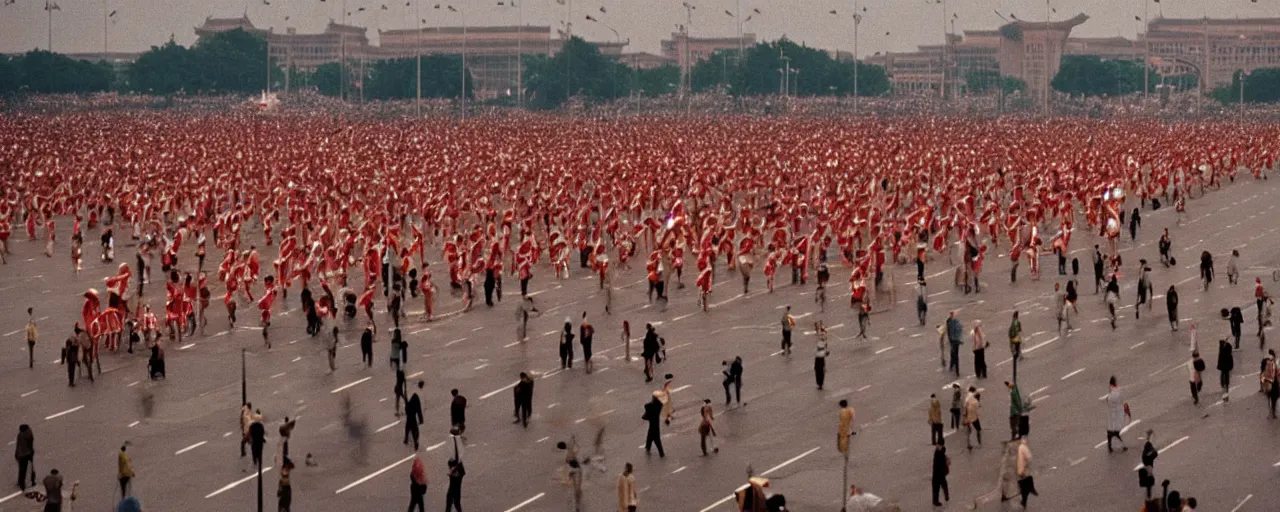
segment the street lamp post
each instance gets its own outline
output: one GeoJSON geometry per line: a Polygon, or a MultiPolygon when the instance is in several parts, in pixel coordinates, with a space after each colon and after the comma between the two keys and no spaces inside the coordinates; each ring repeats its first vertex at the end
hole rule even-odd
{"type": "Polygon", "coordinates": [[[421,117],[422,82],[421,84],[422,72],[421,68],[422,60],[421,50],[422,40],[422,33],[420,9],[420,0],[414,0],[415,14],[415,20],[416,38],[415,45],[416,73],[416,88],[415,115],[421,117]]]}
{"type": "Polygon", "coordinates": [[[1238,117],[1238,123],[1243,126],[1244,108],[1244,95],[1245,81],[1249,74],[1247,71],[1241,70],[1239,73],[1239,94],[1238,117]]]}

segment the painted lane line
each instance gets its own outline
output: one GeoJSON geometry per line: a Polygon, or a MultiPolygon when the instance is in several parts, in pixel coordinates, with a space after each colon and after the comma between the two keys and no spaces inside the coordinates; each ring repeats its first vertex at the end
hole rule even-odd
{"type": "Polygon", "coordinates": [[[820,447],[815,447],[775,466],[761,473],[761,476],[767,476],[817,451],[820,447]]]}
{"type": "Polygon", "coordinates": [[[1253,497],[1253,494],[1249,494],[1237,504],[1237,506],[1230,511],[1233,512],[1238,512],[1244,505],[1247,502],[1253,497]]]}
{"type": "Polygon", "coordinates": [[[40,390],[36,389],[38,390],[33,390],[22,394],[21,397],[24,398],[36,393],[40,390]]]}
{"type": "Polygon", "coordinates": [[[490,365],[490,363],[484,363],[474,368],[473,370],[479,370],[484,368],[490,365]]]}
{"type": "MultiPolygon", "coordinates": [[[[1122,435],[1126,432],[1132,427],[1138,425],[1143,420],[1139,419],[1138,420],[1134,420],[1124,427],[1120,432],[1122,435]]],[[[1099,449],[1107,444],[1105,440],[1094,446],[1094,449],[1099,449]]]]}
{"type": "Polygon", "coordinates": [[[179,347],[178,350],[187,350],[193,347],[194,347],[195,343],[189,343],[179,347]]]}
{"type": "Polygon", "coordinates": [[[397,466],[407,462],[417,456],[415,453],[389,465],[335,491],[335,494],[340,494],[367,481],[372,479],[383,473],[395,468],[397,466]]]}
{"type": "Polygon", "coordinates": [[[335,394],[355,386],[372,379],[371,375],[370,377],[366,377],[332,390],[330,394],[335,394]]]}
{"type": "Polygon", "coordinates": [[[282,372],[271,376],[270,379],[273,379],[278,378],[287,374],[287,372],[282,372]]]}
{"type": "Polygon", "coordinates": [[[414,331],[412,331],[408,334],[412,334],[415,335],[430,330],[429,326],[428,328],[424,328],[414,331]]]}
{"type": "MultiPolygon", "coordinates": [[[[1173,447],[1181,443],[1189,438],[1189,436],[1183,436],[1183,437],[1171,443],[1163,448],[1156,452],[1162,454],[1173,447]]],[[[1137,471],[1143,466],[1140,462],[1132,471],[1137,471]]]]}
{"type": "Polygon", "coordinates": [[[674,318],[672,321],[673,323],[689,317],[694,315],[694,313],[691,313],[683,315],[674,318]]]}
{"type": "Polygon", "coordinates": [[[302,359],[301,356],[297,356],[299,357],[295,357],[291,362],[297,362],[301,360],[302,359]]]}
{"type": "Polygon", "coordinates": [[[670,392],[675,393],[689,388],[693,386],[691,384],[688,384],[681,386],[672,390],[673,391],[670,392]]]}
{"type": "Polygon", "coordinates": [[[79,410],[85,408],[84,404],[76,407],[60,412],[53,414],[49,416],[45,417],[45,420],[50,420],[79,410]]]}
{"type": "Polygon", "coordinates": [[[1145,344],[1147,342],[1143,341],[1141,342],[1139,342],[1129,347],[1131,350],[1134,349],[1135,349],[1145,344]]]}
{"type": "Polygon", "coordinates": [[[202,441],[181,449],[175,452],[174,455],[180,455],[187,452],[199,447],[207,443],[207,441],[202,441]]]}
{"type": "Polygon", "coordinates": [[[379,433],[383,431],[387,430],[401,423],[401,420],[397,420],[376,430],[375,433],[379,433]]]}
{"type": "Polygon", "coordinates": [[[677,474],[687,469],[687,466],[681,466],[681,467],[673,471],[671,474],[677,474]]]}
{"type": "Polygon", "coordinates": [[[139,424],[141,422],[139,421],[135,421],[130,424],[129,424],[127,428],[131,428],[139,424]]]}
{"type": "MultiPolygon", "coordinates": [[[[736,488],[731,494],[704,508],[699,512],[709,512],[715,509],[721,505],[730,501],[735,498],[736,493],[748,487],[744,484],[736,488]]],[[[790,464],[820,449],[816,447],[776,466],[762,473],[761,476],[765,476],[790,464]]]]}
{"type": "Polygon", "coordinates": [[[518,341],[507,344],[502,347],[504,348],[509,348],[520,344],[522,342],[518,340],[518,341]]]}
{"type": "MultiPolygon", "coordinates": [[[[257,478],[257,474],[254,474],[233,482],[205,496],[206,499],[216,496],[250,480],[257,478]]],[[[262,475],[268,472],[273,468],[270,466],[262,468],[262,475]]]]}
{"type": "Polygon", "coordinates": [[[873,386],[871,385],[865,385],[858,389],[857,388],[857,392],[861,392],[873,386]]]}
{"type": "Polygon", "coordinates": [[[0,497],[0,503],[2,503],[19,496],[23,494],[23,491],[19,491],[3,497],[0,497]]]}
{"type": "Polygon", "coordinates": [[[1030,347],[1023,351],[1024,354],[1029,353],[1033,351],[1046,345],[1050,344],[1059,340],[1060,336],[1055,336],[1055,337],[1034,346],[1030,347]]]}
{"type": "Polygon", "coordinates": [[[530,504],[539,499],[543,497],[547,493],[542,492],[506,510],[505,512],[514,512],[520,509],[525,506],[530,504]]]}
{"type": "Polygon", "coordinates": [[[445,344],[445,347],[451,346],[457,343],[464,341],[468,339],[467,337],[463,337],[449,342],[445,344]]]}
{"type": "Polygon", "coordinates": [[[481,396],[479,400],[484,400],[489,398],[501,392],[506,391],[510,389],[514,386],[520,382],[517,380],[511,384],[495,390],[486,394],[481,396]]]}
{"type": "Polygon", "coordinates": [[[1060,378],[1060,381],[1064,381],[1068,379],[1085,371],[1085,367],[1080,369],[1076,370],[1067,374],[1060,378]]]}
{"type": "Polygon", "coordinates": [[[430,452],[431,451],[435,451],[433,450],[437,449],[445,444],[445,440],[434,445],[427,447],[426,451],[430,452]]]}
{"type": "Polygon", "coordinates": [[[409,376],[408,377],[410,379],[415,378],[423,374],[425,372],[421,371],[419,371],[409,376]]]}
{"type": "Polygon", "coordinates": [[[1048,389],[1050,387],[1048,386],[1044,386],[1030,393],[1029,396],[1034,396],[1048,389]]]}
{"type": "Polygon", "coordinates": [[[744,297],[744,294],[739,294],[735,296],[725,300],[719,302],[713,303],[708,307],[714,308],[728,303],[734,300],[744,297]]]}
{"type": "Polygon", "coordinates": [[[890,346],[880,349],[875,352],[875,355],[878,355],[884,352],[886,352],[893,349],[895,347],[893,346],[890,346]]]}
{"type": "Polygon", "coordinates": [[[132,387],[137,385],[141,382],[139,381],[135,381],[133,382],[132,382],[125,387],[129,388],[127,387],[132,387]]]}

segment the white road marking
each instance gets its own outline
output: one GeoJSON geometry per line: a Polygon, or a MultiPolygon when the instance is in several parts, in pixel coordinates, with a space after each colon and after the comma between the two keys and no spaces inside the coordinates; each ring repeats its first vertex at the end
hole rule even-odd
{"type": "Polygon", "coordinates": [[[862,387],[858,389],[857,388],[857,392],[861,392],[873,386],[871,385],[866,385],[862,387]]]}
{"type": "Polygon", "coordinates": [[[503,348],[509,348],[517,345],[521,343],[519,340],[505,345],[504,344],[503,348]]]}
{"type": "Polygon", "coordinates": [[[3,497],[0,497],[0,503],[2,503],[11,499],[19,496],[23,494],[23,491],[19,491],[3,497]]]}
{"type": "Polygon", "coordinates": [[[886,352],[896,347],[893,346],[890,346],[883,348],[876,351],[875,354],[876,355],[886,352]]]}
{"type": "Polygon", "coordinates": [[[426,451],[430,452],[436,449],[437,449],[445,444],[445,440],[434,445],[427,447],[426,451]]]}
{"type": "Polygon", "coordinates": [[[335,491],[335,494],[340,494],[371,479],[396,467],[397,466],[407,462],[417,456],[416,454],[412,454],[389,465],[335,491]]]}
{"type": "Polygon", "coordinates": [[[767,476],[811,454],[817,451],[820,447],[815,447],[775,466],[761,473],[761,476],[767,476]]]}
{"type": "Polygon", "coordinates": [[[739,294],[735,296],[722,301],[710,304],[709,307],[714,308],[720,306],[737,299],[744,297],[744,294],[739,294]]]}
{"type": "Polygon", "coordinates": [[[128,428],[131,428],[139,424],[141,422],[139,421],[135,421],[128,425],[128,428]]]}
{"type": "Polygon", "coordinates": [[[1085,367],[1080,369],[1076,370],[1067,374],[1060,378],[1061,381],[1064,381],[1076,375],[1085,371],[1085,367]]]}
{"type": "Polygon", "coordinates": [[[681,386],[672,390],[671,392],[673,393],[681,391],[689,388],[693,386],[691,384],[687,384],[682,386],[681,386]]]}
{"type": "Polygon", "coordinates": [[[370,377],[366,377],[332,390],[330,394],[335,394],[345,390],[372,379],[371,375],[370,377]]]}
{"type": "Polygon", "coordinates": [[[468,339],[467,337],[463,337],[446,343],[445,347],[451,346],[457,343],[464,341],[468,339]]]}
{"type": "Polygon", "coordinates": [[[409,334],[419,334],[426,331],[431,330],[429,329],[431,328],[427,327],[415,331],[411,331],[409,334]]]}
{"type": "Polygon", "coordinates": [[[282,372],[271,376],[270,379],[274,379],[285,375],[288,373],[286,372],[282,372]]]}
{"type": "Polygon", "coordinates": [[[375,432],[375,433],[379,433],[386,430],[391,428],[401,423],[401,419],[396,421],[382,427],[378,428],[375,432]]]}
{"type": "Polygon", "coordinates": [[[29,396],[38,392],[38,388],[37,390],[33,390],[22,394],[21,397],[25,398],[25,397],[29,396]]]}
{"type": "Polygon", "coordinates": [[[141,382],[139,381],[134,381],[127,385],[126,387],[131,387],[135,386],[141,382]]]}
{"type": "Polygon", "coordinates": [[[181,449],[175,452],[174,455],[179,455],[185,453],[201,446],[208,443],[206,441],[202,441],[181,449]]]}
{"type": "Polygon", "coordinates": [[[481,326],[480,326],[475,328],[474,328],[470,331],[475,332],[481,330],[485,327],[481,326]]]}
{"type": "MultiPolygon", "coordinates": [[[[1162,454],[1173,447],[1181,443],[1189,438],[1189,436],[1183,436],[1183,437],[1156,451],[1160,454],[1162,454]]],[[[1137,471],[1143,466],[1140,462],[1132,471],[1137,471]]]]}
{"type": "MultiPolygon", "coordinates": [[[[206,499],[210,498],[227,491],[250,480],[257,478],[257,473],[254,474],[233,482],[205,496],[206,499]]],[[[262,468],[262,475],[268,472],[273,468],[270,466],[262,468]]]]}
{"type": "Polygon", "coordinates": [[[297,356],[299,357],[295,357],[291,362],[297,362],[301,360],[301,356],[297,356]]]}
{"type": "Polygon", "coordinates": [[[1059,335],[1055,337],[1036,345],[1023,350],[1023,354],[1029,353],[1037,349],[1054,342],[1060,339],[1059,335]]]}
{"type": "Polygon", "coordinates": [[[505,512],[513,512],[543,497],[547,493],[542,492],[506,510],[505,512]]]}
{"type": "Polygon", "coordinates": [[[1145,341],[1141,342],[1139,342],[1129,347],[1131,350],[1134,349],[1135,349],[1145,344],[1145,341]]]}
{"type": "Polygon", "coordinates": [[[1049,387],[1050,386],[1045,386],[1043,387],[1038,389],[1030,393],[1029,396],[1034,396],[1048,389],[1049,387]]]}
{"type": "Polygon", "coordinates": [[[490,363],[484,363],[474,368],[474,370],[479,370],[484,368],[490,365],[490,363]]]}
{"type": "Polygon", "coordinates": [[[673,471],[671,474],[676,474],[681,472],[688,468],[686,467],[688,466],[681,466],[681,467],[673,471]]]}
{"type": "Polygon", "coordinates": [[[481,396],[479,400],[484,400],[489,398],[501,392],[506,391],[510,389],[515,385],[520,382],[517,380],[511,384],[495,390],[486,394],[481,396]]]}
{"type": "Polygon", "coordinates": [[[680,320],[687,318],[694,315],[694,313],[687,313],[689,314],[682,315],[677,317],[672,320],[673,323],[680,320]]]}
{"type": "Polygon", "coordinates": [[[1253,497],[1253,494],[1249,494],[1236,505],[1237,506],[1230,511],[1232,512],[1236,512],[1240,510],[1244,505],[1247,502],[1253,497]]]}
{"type": "Polygon", "coordinates": [[[423,374],[425,372],[421,371],[419,371],[415,373],[408,376],[407,375],[407,379],[410,379],[415,378],[423,374]]]}
{"type": "Polygon", "coordinates": [[[53,414],[49,416],[45,417],[45,420],[50,420],[82,409],[86,406],[81,405],[76,407],[60,412],[53,414]]]}

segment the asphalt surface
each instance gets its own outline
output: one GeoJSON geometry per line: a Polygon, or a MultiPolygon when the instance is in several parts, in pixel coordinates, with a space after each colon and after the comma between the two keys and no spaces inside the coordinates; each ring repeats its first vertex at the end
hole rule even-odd
{"type": "MultiPolygon", "coordinates": [[[[988,380],[974,381],[971,352],[962,349],[962,386],[976,382],[983,392],[984,446],[966,452],[962,432],[947,437],[952,464],[948,510],[965,510],[996,489],[1001,440],[1007,439],[1009,356],[1004,334],[1013,308],[1022,311],[1026,358],[1018,367],[1020,388],[1035,399],[1030,440],[1039,495],[1032,508],[1063,510],[1135,510],[1142,504],[1135,469],[1148,427],[1160,452],[1155,474],[1212,511],[1274,510],[1280,491],[1274,484],[1280,461],[1280,421],[1266,419],[1266,400],[1256,392],[1260,343],[1254,334],[1253,278],[1260,275],[1275,294],[1270,272],[1280,266],[1276,185],[1247,178],[1189,203],[1183,226],[1176,226],[1172,207],[1145,211],[1137,241],[1120,241],[1129,275],[1143,256],[1152,262],[1156,306],[1135,320],[1133,280],[1123,283],[1119,328],[1111,330],[1100,295],[1092,294],[1090,252],[1097,238],[1082,230],[1073,237],[1072,256],[1082,260],[1080,316],[1070,334],[1055,333],[1052,286],[1058,280],[1052,255],[1044,256],[1040,281],[1031,280],[1023,264],[1017,283],[1009,283],[1007,243],[989,252],[981,293],[966,295],[950,285],[954,266],[936,254],[925,270],[930,277],[930,318],[923,328],[915,320],[912,265],[893,266],[879,302],[894,305],[873,315],[869,341],[856,341],[857,320],[848,306],[847,269],[835,263],[826,312],[819,312],[810,285],[791,286],[784,271],[771,295],[758,272],[746,296],[736,273],[719,268],[709,313],[699,310],[692,274],[685,276],[686,289],[673,289],[668,310],[646,304],[643,266],[615,273],[614,314],[606,316],[596,280],[584,268],[557,282],[546,265],[536,268],[531,287],[542,315],[531,321],[527,343],[516,340],[517,281],[508,277],[504,301],[465,312],[440,275],[436,322],[420,322],[421,300],[412,300],[404,331],[410,345],[410,381],[425,380],[422,454],[429,478],[428,509],[443,507],[451,387],[468,398],[463,504],[468,511],[571,510],[571,492],[559,479],[564,455],[555,444],[575,434],[586,454],[597,431],[604,428],[603,460],[586,471],[583,511],[614,510],[615,480],[625,461],[635,463],[641,510],[701,511],[734,509],[727,498],[753,468],[796,510],[838,510],[843,462],[835,447],[838,401],[847,398],[858,411],[849,470],[850,481],[909,510],[928,510],[931,449],[926,418],[929,393],[938,393],[947,408],[954,375],[941,371],[935,327],[954,309],[968,329],[980,318],[990,341],[988,380]],[[669,358],[658,372],[674,374],[675,419],[663,432],[667,458],[644,453],[643,403],[662,382],[644,383],[640,360],[625,361],[621,323],[631,323],[631,357],[638,358],[644,323],[651,322],[666,339],[669,358]],[[559,369],[555,335],[567,316],[576,324],[585,310],[596,328],[594,373],[559,369]],[[1247,319],[1229,404],[1219,402],[1215,341],[1230,332],[1217,310],[1228,305],[1241,305],[1247,319]],[[1124,437],[1131,450],[1109,453],[1103,448],[1107,379],[1117,375],[1135,418],[1124,437]],[[1190,323],[1198,323],[1199,343],[1209,368],[1200,407],[1191,404],[1186,370],[1190,323]],[[512,424],[511,388],[521,370],[536,373],[534,413],[527,429],[512,424]],[[741,355],[744,361],[744,406],[723,407],[720,362],[741,355]],[[812,321],[824,320],[832,336],[825,391],[814,386],[812,321]],[[704,458],[698,447],[698,407],[705,396],[714,403],[721,452],[704,458]],[[792,357],[779,355],[781,308],[790,303],[799,323],[792,357]],[[1163,302],[1170,283],[1180,289],[1182,330],[1170,332],[1163,302]],[[1202,249],[1214,253],[1220,278],[1202,292],[1196,267],[1202,249]],[[1155,241],[1169,226],[1179,266],[1165,269],[1158,263],[1155,241]],[[1241,250],[1241,284],[1227,285],[1224,264],[1232,248],[1241,250]]],[[[0,419],[11,436],[22,422],[34,428],[39,475],[54,467],[81,487],[78,508],[104,510],[117,500],[115,454],[126,441],[136,474],[133,491],[149,510],[254,510],[256,492],[249,460],[239,456],[240,358],[246,350],[248,399],[267,416],[269,450],[278,450],[276,428],[285,416],[299,418],[292,440],[294,511],[391,510],[406,506],[412,447],[402,444],[403,418],[394,416],[385,301],[377,300],[380,333],[372,369],[361,365],[357,340],[365,318],[337,322],[343,339],[337,372],[328,371],[324,350],[328,338],[306,336],[295,288],[287,300],[277,300],[270,351],[264,348],[253,306],[241,306],[241,326],[230,331],[218,300],[211,307],[209,334],[167,346],[167,381],[145,379],[146,354],[104,353],[101,378],[69,388],[57,352],[79,314],[82,293],[134,256],[127,240],[118,241],[117,264],[99,263],[95,244],[86,245],[86,270],[74,276],[64,241],[51,260],[16,230],[9,264],[0,268],[0,419]],[[27,306],[34,307],[41,333],[34,369],[28,369],[22,330],[27,306]],[[364,454],[341,419],[347,395],[367,433],[364,454]],[[302,465],[309,452],[319,465],[302,465]]],[[[279,458],[267,457],[263,481],[266,509],[274,507],[279,458]]],[[[0,511],[38,509],[14,490],[0,491],[0,511]]],[[[143,300],[162,310],[159,262],[154,263],[156,280],[143,300]]],[[[259,245],[264,261],[272,260],[275,248],[259,245]]],[[[182,269],[195,267],[186,249],[182,269]]],[[[11,486],[16,467],[2,471],[11,486]]],[[[999,510],[998,498],[981,509],[999,510]]]]}

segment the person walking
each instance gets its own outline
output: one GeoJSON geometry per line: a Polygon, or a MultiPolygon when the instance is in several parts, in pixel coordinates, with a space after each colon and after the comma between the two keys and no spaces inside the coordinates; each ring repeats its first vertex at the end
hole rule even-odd
{"type": "Polygon", "coordinates": [[[1148,305],[1148,310],[1152,307],[1149,300],[1151,287],[1149,276],[1150,269],[1147,265],[1146,259],[1140,259],[1139,271],[1137,282],[1137,301],[1134,307],[1135,319],[1140,318],[1140,308],[1143,304],[1148,305]]]}
{"type": "Polygon", "coordinates": [[[1117,312],[1117,305],[1120,295],[1120,290],[1117,275],[1113,273],[1106,287],[1104,294],[1104,300],[1107,306],[1109,314],[1110,324],[1113,330],[1116,330],[1117,312]]]}
{"type": "Polygon", "coordinates": [[[735,399],[739,406],[744,406],[747,404],[741,400],[741,391],[743,384],[744,365],[741,356],[736,356],[734,360],[728,365],[728,372],[733,384],[735,399]]]}
{"type": "Polygon", "coordinates": [[[522,423],[523,427],[527,428],[532,409],[534,382],[527,372],[521,372],[517,383],[514,387],[513,391],[515,403],[515,421],[512,423],[522,423]]]}
{"type": "Polygon", "coordinates": [[[410,474],[410,503],[407,512],[414,512],[415,506],[419,512],[425,512],[425,497],[428,486],[428,482],[425,468],[420,456],[415,455],[410,474]]]}
{"type": "Polygon", "coordinates": [[[131,464],[131,460],[126,451],[126,445],[122,445],[118,457],[118,480],[121,492],[121,500],[129,496],[129,485],[135,474],[131,464]]]}
{"type": "Polygon", "coordinates": [[[1200,277],[1203,283],[1203,289],[1207,291],[1212,282],[1214,275],[1213,259],[1211,254],[1207,251],[1203,251],[1201,255],[1199,268],[1200,272],[1200,277]]]}
{"type": "Polygon", "coordinates": [[[1270,296],[1264,287],[1260,278],[1255,278],[1255,302],[1257,311],[1258,327],[1257,335],[1262,338],[1265,318],[1264,312],[1264,308],[1270,296]]]}
{"type": "Polygon", "coordinates": [[[38,338],[38,330],[37,325],[33,317],[33,308],[27,307],[28,321],[25,328],[25,332],[28,350],[29,360],[29,369],[34,369],[34,347],[38,338]]]}
{"type": "Polygon", "coordinates": [[[940,440],[935,445],[935,449],[932,458],[932,476],[931,480],[932,494],[932,504],[936,507],[941,507],[942,503],[938,500],[940,489],[943,494],[944,499],[949,502],[949,491],[947,479],[949,473],[950,459],[946,454],[945,444],[940,440]]]}
{"type": "Polygon", "coordinates": [[[698,432],[700,436],[700,445],[703,456],[708,455],[708,448],[710,445],[711,453],[718,453],[719,449],[715,445],[716,432],[713,424],[714,418],[713,410],[710,399],[705,399],[700,411],[701,420],[698,428],[698,432]]]}
{"type": "Polygon", "coordinates": [[[465,432],[466,426],[466,418],[467,400],[464,396],[460,395],[458,390],[455,388],[450,390],[451,399],[450,408],[451,428],[458,430],[459,434],[465,432]]]}
{"type": "MultiPolygon", "coordinates": [[[[410,437],[412,437],[415,451],[419,450],[420,426],[423,424],[424,420],[419,392],[416,390],[406,403],[405,411],[406,415],[403,444],[408,445],[410,437]]],[[[425,384],[423,380],[419,380],[417,384],[418,389],[422,390],[425,384]]]]}
{"type": "Polygon", "coordinates": [[[926,325],[928,307],[927,296],[927,286],[925,280],[921,279],[918,282],[917,290],[916,311],[920,326],[926,325]]]}
{"type": "Polygon", "coordinates": [[[1011,432],[1011,440],[1017,440],[1023,437],[1022,418],[1027,412],[1022,398],[1018,386],[1014,383],[1010,381],[1005,381],[1005,385],[1009,389],[1010,405],[1009,421],[1011,432]]]}
{"type": "Polygon", "coordinates": [[[559,351],[561,370],[572,369],[574,356],[573,343],[574,335],[572,321],[566,316],[564,323],[563,331],[560,333],[559,346],[559,351]]]}
{"type": "Polygon", "coordinates": [[[963,328],[961,323],[956,316],[956,311],[951,311],[946,322],[946,331],[950,347],[950,364],[949,369],[954,371],[956,376],[960,377],[959,354],[959,349],[963,342],[963,328]]]}
{"type": "Polygon", "coordinates": [[[850,406],[847,400],[841,399],[838,404],[840,408],[837,445],[840,452],[847,455],[851,436],[856,435],[853,425],[856,418],[856,410],[850,406]]]}
{"type": "Polygon", "coordinates": [[[1054,283],[1055,311],[1055,316],[1057,323],[1057,331],[1061,333],[1063,324],[1065,320],[1066,300],[1066,295],[1064,291],[1062,291],[1060,283],[1054,283]]]}
{"type": "Polygon", "coordinates": [[[629,462],[624,465],[623,471],[617,481],[618,505],[618,512],[637,512],[638,500],[636,489],[636,484],[632,464],[629,462]]]}
{"type": "Polygon", "coordinates": [[[1178,311],[1179,299],[1178,294],[1174,285],[1171,285],[1166,292],[1166,302],[1169,318],[1170,325],[1172,331],[1178,331],[1179,322],[1178,311]]]}
{"type": "Polygon", "coordinates": [[[1234,339],[1234,349],[1238,350],[1240,347],[1240,341],[1242,334],[1242,328],[1244,320],[1241,308],[1237,307],[1232,307],[1229,311],[1229,322],[1231,333],[1234,339]]]}
{"type": "Polygon", "coordinates": [[[280,436],[281,453],[282,457],[287,459],[289,456],[289,443],[293,431],[296,426],[296,418],[291,420],[287,415],[277,430],[280,436]]]}
{"type": "Polygon", "coordinates": [[[45,489],[45,501],[44,512],[61,512],[62,508],[63,496],[62,492],[63,484],[63,478],[55,467],[43,480],[42,483],[45,489]]]}
{"type": "Polygon", "coordinates": [[[1233,350],[1231,344],[1225,339],[1220,339],[1219,346],[1219,350],[1216,367],[1220,373],[1220,382],[1223,394],[1222,401],[1229,404],[1230,373],[1234,367],[1233,350]]]}
{"type": "Polygon", "coordinates": [[[449,484],[446,493],[446,503],[445,512],[452,512],[450,511],[462,512],[461,504],[462,480],[465,475],[465,471],[461,462],[450,458],[447,463],[449,484]]]}
{"type": "Polygon", "coordinates": [[[1019,312],[1015,310],[1012,314],[1012,319],[1008,331],[1008,335],[1010,346],[1011,357],[1018,360],[1022,359],[1021,349],[1022,339],[1021,335],[1022,327],[1019,318],[1019,312]]]}
{"type": "Polygon", "coordinates": [[[974,386],[969,386],[969,394],[964,403],[962,422],[966,428],[966,441],[968,450],[973,450],[971,439],[972,434],[976,431],[978,444],[980,448],[982,444],[981,436],[980,411],[980,394],[974,386]]]}
{"type": "Polygon", "coordinates": [[[781,327],[782,331],[781,347],[782,355],[787,356],[791,355],[792,335],[792,330],[795,325],[795,320],[790,313],[791,308],[788,304],[781,319],[781,327]]]}
{"type": "Polygon", "coordinates": [[[1018,486],[1021,497],[1021,503],[1024,511],[1026,508],[1029,495],[1038,495],[1034,485],[1033,477],[1031,470],[1032,455],[1025,438],[1018,441],[1016,461],[1016,471],[1018,486]]]}
{"type": "Polygon", "coordinates": [[[1109,382],[1109,392],[1105,397],[1107,408],[1106,435],[1107,450],[1113,453],[1112,438],[1118,440],[1121,444],[1122,451],[1127,451],[1127,446],[1121,436],[1121,432],[1131,420],[1131,414],[1127,403],[1117,384],[1116,376],[1111,376],[1109,382]]]}
{"type": "Polygon", "coordinates": [[[981,379],[987,378],[987,365],[985,359],[985,350],[988,345],[983,331],[981,327],[981,319],[976,319],[971,333],[972,343],[972,349],[974,360],[976,378],[981,379]]]}
{"type": "Polygon", "coordinates": [[[401,404],[406,401],[407,384],[405,375],[402,368],[397,368],[396,371],[394,390],[393,389],[395,403],[394,408],[394,415],[397,417],[401,416],[401,404]]]}
{"type": "Polygon", "coordinates": [[[950,413],[950,426],[953,431],[958,430],[961,426],[963,402],[962,390],[959,384],[954,383],[951,385],[952,393],[952,399],[949,411],[950,413]]]}
{"type": "Polygon", "coordinates": [[[1238,284],[1239,274],[1238,266],[1239,252],[1233,249],[1226,266],[1226,270],[1229,284],[1234,285],[1238,284]]]}
{"type": "Polygon", "coordinates": [[[74,337],[70,337],[66,341],[61,351],[61,357],[60,362],[66,366],[68,377],[69,387],[75,387],[75,380],[77,373],[77,369],[80,362],[79,346],[74,337]]]}
{"type": "Polygon", "coordinates": [[[645,382],[651,382],[653,379],[655,360],[660,350],[660,341],[652,324],[645,324],[646,332],[642,342],[642,357],[644,360],[644,368],[645,382]]]}
{"type": "Polygon", "coordinates": [[[646,420],[648,425],[645,443],[645,449],[647,454],[651,454],[651,448],[656,444],[660,458],[665,458],[665,453],[663,449],[661,438],[661,429],[662,411],[663,405],[660,399],[661,391],[654,391],[649,402],[644,407],[644,412],[642,419],[646,420]]]}
{"type": "Polygon", "coordinates": [[[332,341],[327,350],[327,356],[329,368],[331,373],[336,372],[336,363],[337,351],[339,347],[339,330],[337,326],[334,326],[332,330],[332,341]]]}
{"type": "Polygon", "coordinates": [[[36,487],[36,473],[33,462],[34,456],[34,437],[31,428],[26,424],[20,425],[15,443],[15,456],[18,466],[18,486],[20,490],[25,491],[27,487],[24,477],[27,475],[28,467],[30,470],[30,486],[36,487]]]}
{"type": "Polygon", "coordinates": [[[1099,245],[1095,245],[1095,249],[1092,261],[1095,279],[1095,295],[1099,293],[1100,291],[1104,276],[1104,260],[1099,245]]]}
{"type": "Polygon", "coordinates": [[[815,332],[817,340],[814,363],[814,372],[816,384],[818,389],[822,391],[825,379],[826,359],[828,353],[827,332],[821,321],[815,322],[815,332]]]}
{"type": "Polygon", "coordinates": [[[579,341],[582,348],[585,372],[589,374],[593,372],[592,353],[592,344],[594,332],[594,328],[587,319],[587,311],[582,312],[582,318],[579,330],[579,341]]]}
{"type": "Polygon", "coordinates": [[[1268,355],[1263,364],[1263,368],[1261,372],[1261,379],[1263,390],[1268,399],[1269,407],[1269,419],[1276,419],[1277,400],[1280,399],[1280,369],[1278,371],[1276,355],[1274,350],[1269,350],[1268,355]]]}
{"type": "Polygon", "coordinates": [[[362,333],[360,341],[360,346],[362,358],[362,362],[366,363],[367,367],[372,367],[373,359],[374,326],[367,326],[362,333]]]}
{"type": "Polygon", "coordinates": [[[935,394],[930,394],[930,403],[927,420],[930,426],[930,432],[931,444],[938,445],[942,443],[944,438],[943,433],[943,429],[941,405],[935,394]]]}
{"type": "Polygon", "coordinates": [[[1188,365],[1189,371],[1190,387],[1194,405],[1199,405],[1199,394],[1203,387],[1202,373],[1206,368],[1206,364],[1201,357],[1198,351],[1192,351],[1192,358],[1188,365]]]}
{"type": "Polygon", "coordinates": [[[262,458],[266,440],[265,441],[266,430],[263,421],[263,417],[260,410],[256,410],[252,418],[249,430],[249,441],[253,464],[260,468],[262,464],[262,458]]]}
{"type": "Polygon", "coordinates": [[[1146,494],[1146,499],[1152,499],[1152,488],[1154,487],[1156,480],[1154,473],[1154,462],[1159,454],[1152,441],[1153,430],[1149,429],[1146,432],[1146,440],[1141,453],[1141,466],[1139,472],[1139,486],[1145,488],[1146,494]]]}
{"type": "Polygon", "coordinates": [[[277,490],[278,508],[278,512],[291,512],[292,496],[291,475],[292,471],[295,467],[292,461],[287,456],[283,456],[277,490]]]}

